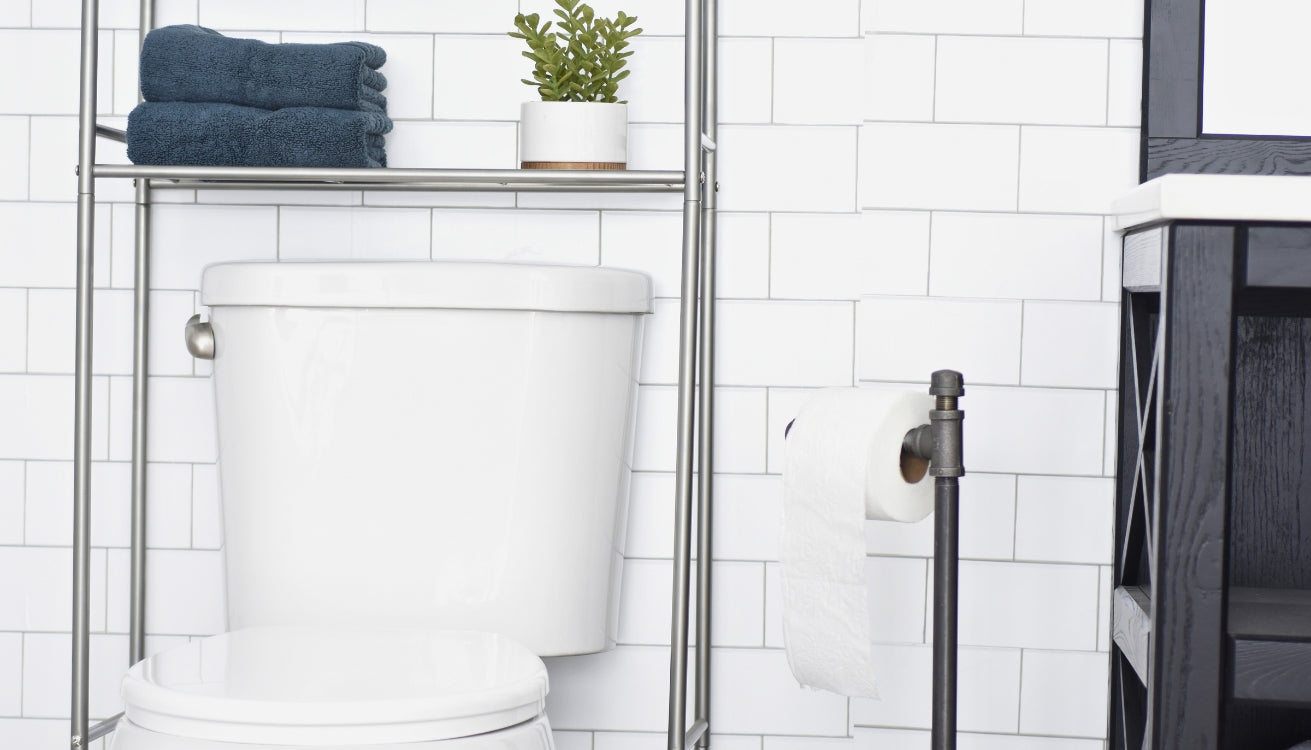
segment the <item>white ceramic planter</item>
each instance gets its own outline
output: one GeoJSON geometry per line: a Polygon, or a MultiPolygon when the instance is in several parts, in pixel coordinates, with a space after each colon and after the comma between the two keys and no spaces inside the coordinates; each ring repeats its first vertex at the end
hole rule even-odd
{"type": "Polygon", "coordinates": [[[522,168],[563,169],[626,169],[627,105],[622,103],[529,101],[522,104],[520,127],[520,156],[522,168]]]}

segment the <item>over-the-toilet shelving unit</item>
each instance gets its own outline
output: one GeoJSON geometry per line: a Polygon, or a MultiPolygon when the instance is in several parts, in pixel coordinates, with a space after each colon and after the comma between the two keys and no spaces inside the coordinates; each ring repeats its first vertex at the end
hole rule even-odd
{"type": "Polygon", "coordinates": [[[1311,137],[1205,133],[1203,126],[1205,0],[1147,0],[1140,186],[1113,207],[1115,227],[1125,232],[1123,250],[1119,408],[1109,739],[1110,750],[1284,750],[1311,737],[1311,474],[1311,360],[1311,137]]]}
{"type": "MultiPolygon", "coordinates": [[[[682,171],[575,171],[535,170],[255,168],[115,165],[96,163],[97,138],[125,141],[125,132],[97,123],[98,0],[82,0],[78,186],[75,414],[71,748],[81,748],[112,731],[121,715],[89,726],[89,595],[92,339],[95,179],[132,179],[135,183],[135,223],[130,660],[133,664],[144,656],[146,471],[147,349],[151,192],[157,189],[287,189],[310,190],[684,193],[683,216],[675,521],[668,736],[668,749],[709,748],[710,680],[711,564],[698,565],[693,722],[688,724],[687,689],[692,512],[695,498],[698,513],[697,556],[704,561],[712,559],[713,387],[696,388],[696,383],[713,384],[716,207],[717,71],[717,0],[686,0],[684,167],[682,171]],[[694,488],[694,433],[699,431],[699,480],[694,488]]],[[[140,0],[141,40],[154,26],[154,0],[140,0]]]]}

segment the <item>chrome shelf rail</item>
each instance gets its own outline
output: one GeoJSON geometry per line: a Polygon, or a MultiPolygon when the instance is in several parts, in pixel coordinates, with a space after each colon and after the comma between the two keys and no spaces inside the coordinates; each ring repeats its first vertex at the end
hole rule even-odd
{"type": "Polygon", "coordinates": [[[678,193],[682,191],[681,177],[679,182],[624,185],[596,185],[576,184],[568,185],[471,182],[447,181],[435,182],[379,183],[240,181],[166,180],[154,179],[147,181],[153,189],[220,190],[275,190],[395,192],[504,192],[527,193],[678,193]]]}
{"type": "MultiPolygon", "coordinates": [[[[131,484],[131,525],[129,662],[134,664],[145,656],[147,469],[148,349],[151,201],[151,188],[147,180],[136,180],[134,195],[134,250],[133,363],[132,386],[133,402],[131,484]]],[[[148,32],[155,26],[155,0],[140,0],[138,46],[142,45],[148,32]]]]}
{"type": "Polygon", "coordinates": [[[95,125],[97,136],[122,143],[126,143],[126,131],[101,124],[95,125]]]}
{"type": "MultiPolygon", "coordinates": [[[[698,567],[694,715],[690,726],[687,720],[687,686],[693,505],[698,511],[697,551],[700,561],[711,561],[713,457],[715,246],[717,107],[717,0],[686,0],[684,169],[680,171],[588,171],[492,169],[324,169],[121,165],[96,163],[96,138],[126,142],[126,131],[96,123],[99,0],[82,0],[78,184],[74,472],[74,515],[71,725],[70,747],[76,750],[111,732],[123,714],[91,726],[88,719],[91,381],[95,179],[134,179],[136,184],[135,207],[131,586],[129,644],[132,663],[144,657],[145,614],[147,361],[151,191],[158,189],[225,190],[296,190],[623,193],[683,193],[683,209],[674,567],[669,698],[668,750],[710,747],[710,670],[711,564],[698,567]],[[701,479],[694,485],[694,436],[699,426],[701,479]]],[[[140,0],[140,39],[154,27],[154,0],[140,0]]]]}
{"type": "Polygon", "coordinates": [[[229,180],[250,183],[329,183],[357,189],[378,185],[420,185],[413,189],[426,190],[447,183],[478,184],[502,190],[516,191],[524,187],[562,188],[581,187],[589,189],[648,187],[655,186],[672,192],[683,189],[683,172],[626,170],[596,171],[494,169],[487,170],[398,168],[380,169],[340,168],[159,166],[137,165],[95,164],[92,172],[96,178],[150,178],[162,180],[223,181],[229,180]]]}
{"type": "MultiPolygon", "coordinates": [[[[714,438],[713,434],[715,397],[713,385],[716,381],[714,365],[716,278],[717,193],[717,134],[718,111],[717,103],[718,49],[714,42],[718,37],[718,0],[703,0],[704,27],[700,39],[703,46],[703,138],[705,186],[703,198],[701,236],[700,381],[705,387],[700,388],[700,466],[712,468],[700,473],[698,508],[698,549],[697,602],[695,708],[697,723],[707,722],[711,712],[711,652],[713,525],[714,438]]],[[[710,743],[708,722],[701,737],[689,741],[702,750],[708,750],[710,743]]]]}

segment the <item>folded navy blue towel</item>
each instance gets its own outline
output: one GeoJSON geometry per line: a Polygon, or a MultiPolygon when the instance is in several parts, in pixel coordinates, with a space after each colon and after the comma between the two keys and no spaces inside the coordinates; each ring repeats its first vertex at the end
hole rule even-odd
{"type": "Polygon", "coordinates": [[[387,60],[384,49],[361,41],[326,44],[270,44],[258,40],[230,38],[202,26],[174,25],[150,31],[140,54],[140,86],[145,101],[218,102],[270,109],[293,107],[324,107],[378,111],[385,110],[386,100],[381,91],[386,85],[385,76],[376,70],[387,60]]]}
{"type": "Polygon", "coordinates": [[[129,115],[127,134],[128,157],[133,163],[153,165],[376,168],[387,166],[383,135],[392,129],[392,122],[384,113],[326,108],[294,107],[275,111],[217,103],[147,102],[138,105],[129,115]]]}

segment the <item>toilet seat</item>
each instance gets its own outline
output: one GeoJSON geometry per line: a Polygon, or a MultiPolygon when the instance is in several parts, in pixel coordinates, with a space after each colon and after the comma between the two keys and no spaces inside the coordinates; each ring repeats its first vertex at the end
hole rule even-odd
{"type": "Polygon", "coordinates": [[[532,719],[543,712],[548,686],[545,666],[537,656],[514,640],[492,633],[414,629],[362,629],[277,627],[245,629],[198,640],[147,658],[130,669],[122,682],[126,719],[145,730],[183,737],[250,744],[329,746],[417,742],[465,737],[491,732],[532,719]]]}

